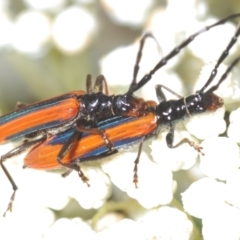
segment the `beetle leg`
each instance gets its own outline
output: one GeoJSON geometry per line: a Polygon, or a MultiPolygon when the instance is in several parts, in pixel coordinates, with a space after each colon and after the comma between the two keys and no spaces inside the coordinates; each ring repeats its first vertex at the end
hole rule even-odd
{"type": "Polygon", "coordinates": [[[110,140],[108,138],[104,130],[96,128],[89,128],[87,129],[81,125],[76,127],[77,131],[82,132],[98,135],[100,135],[104,141],[105,143],[105,144],[109,150],[110,151],[112,151],[114,146],[110,140]]]}
{"type": "Polygon", "coordinates": [[[57,157],[58,162],[61,164],[64,157],[70,150],[73,146],[74,144],[79,138],[83,132],[93,134],[101,135],[101,136],[110,152],[113,151],[113,147],[114,147],[111,141],[110,141],[105,133],[105,131],[100,129],[95,128],[91,128],[87,129],[82,125],[78,126],[76,126],[76,130],[72,135],[64,144],[57,157]]]}
{"type": "Polygon", "coordinates": [[[137,175],[139,160],[140,162],[140,154],[141,156],[143,142],[141,142],[139,146],[138,153],[136,160],[134,162],[134,167],[133,171],[134,171],[133,183],[134,183],[136,188],[138,188],[137,184],[138,182],[138,173],[137,175]]]}
{"type": "Polygon", "coordinates": [[[79,165],[75,163],[69,164],[64,163],[61,161],[60,161],[57,159],[60,165],[61,165],[68,168],[68,170],[64,173],[61,175],[64,177],[68,176],[72,171],[73,170],[77,171],[79,176],[82,180],[83,182],[87,184],[88,187],[90,187],[89,182],[88,184],[88,179],[84,174],[81,169],[79,165]]]}
{"type": "Polygon", "coordinates": [[[103,84],[104,82],[105,90],[105,94],[108,95],[109,95],[108,87],[106,78],[102,75],[99,75],[96,79],[94,86],[94,93],[103,92],[103,84]]]}
{"type": "Polygon", "coordinates": [[[75,142],[76,144],[76,140],[81,136],[81,132],[77,131],[75,131],[71,136],[65,143],[59,153],[57,157],[57,160],[59,164],[63,166],[68,168],[68,170],[64,173],[61,175],[64,177],[68,176],[72,171],[72,170],[76,170],[78,172],[79,176],[82,180],[85,183],[89,186],[88,182],[88,178],[86,177],[85,176],[78,165],[76,163],[72,163],[68,164],[69,163],[63,163],[62,160],[64,157],[69,151],[72,147],[75,142]]]}
{"type": "Polygon", "coordinates": [[[80,157],[75,159],[74,162],[73,162],[67,166],[65,164],[65,166],[69,168],[69,169],[61,175],[64,177],[65,177],[69,175],[72,171],[73,170],[79,171],[80,169],[80,172],[78,173],[80,177],[83,181],[85,184],[86,182],[88,186],[90,186],[87,182],[88,181],[87,177],[85,177],[78,164],[79,163],[90,161],[93,161],[107,157],[108,157],[117,153],[118,153],[118,150],[116,149],[112,150],[114,151],[109,151],[103,154],[100,154],[96,156],[87,157],[83,158],[80,157]]]}
{"type": "Polygon", "coordinates": [[[184,97],[180,95],[174,91],[167,87],[161,84],[159,84],[155,86],[157,98],[158,98],[159,102],[165,101],[167,100],[164,93],[163,94],[162,88],[163,88],[174,95],[180,99],[184,97]]]}
{"type": "Polygon", "coordinates": [[[174,137],[174,130],[176,130],[172,127],[171,127],[169,132],[166,137],[166,141],[169,148],[176,148],[185,143],[187,143],[197,151],[203,155],[205,154],[202,151],[203,148],[199,146],[193,141],[189,140],[188,138],[184,138],[179,142],[177,144],[173,145],[174,137]]]}
{"type": "Polygon", "coordinates": [[[0,157],[0,164],[3,171],[7,177],[12,186],[13,190],[13,192],[12,194],[7,208],[3,215],[5,218],[5,216],[8,211],[12,211],[12,206],[15,196],[16,192],[18,188],[15,182],[9,172],[5,166],[3,162],[14,156],[15,156],[21,153],[27,149],[45,140],[47,136],[43,136],[42,138],[31,141],[27,141],[18,147],[17,147],[5,154],[0,157]]]}

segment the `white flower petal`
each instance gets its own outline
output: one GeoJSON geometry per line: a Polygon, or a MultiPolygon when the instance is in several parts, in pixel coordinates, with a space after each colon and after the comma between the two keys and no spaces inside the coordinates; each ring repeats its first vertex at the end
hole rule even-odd
{"type": "Polygon", "coordinates": [[[17,183],[19,187],[19,189],[16,194],[16,202],[14,204],[14,208],[16,203],[22,208],[26,208],[29,206],[35,206],[36,208],[45,207],[54,209],[59,210],[63,209],[67,204],[69,200],[69,195],[68,197],[67,191],[68,187],[67,187],[65,179],[59,174],[43,171],[32,169],[20,169],[21,171],[18,176],[15,175],[13,176],[17,183]]]}
{"type": "Polygon", "coordinates": [[[240,230],[239,226],[240,218],[240,210],[231,206],[227,205],[223,205],[221,208],[217,209],[216,210],[215,212],[211,212],[202,219],[203,227],[202,232],[204,239],[205,240],[211,240],[215,239],[222,240],[230,239],[232,240],[236,240],[240,239],[240,230]]]}
{"type": "Polygon", "coordinates": [[[226,202],[227,202],[234,206],[238,208],[240,208],[240,187],[239,189],[240,183],[240,170],[238,169],[228,176],[226,183],[226,202]]]}
{"type": "MultiPolygon", "coordinates": [[[[230,36],[233,36],[236,27],[232,24],[228,22],[223,25],[214,28],[205,33],[198,37],[198,39],[193,41],[189,46],[189,47],[192,51],[197,57],[202,59],[206,62],[212,61],[217,59],[226,47],[226,45],[228,42],[230,38],[230,36]],[[225,33],[223,36],[223,32],[225,33]]],[[[199,30],[205,26],[211,25],[219,20],[212,18],[208,17],[206,22],[201,22],[197,25],[189,24],[194,27],[195,31],[199,30]]],[[[193,29],[192,28],[190,32],[189,30],[189,34],[193,34],[193,29]]],[[[236,49],[236,45],[232,50],[236,49]]],[[[204,80],[207,81],[208,77],[204,80]]],[[[202,86],[204,85],[199,85],[202,86]]]]}
{"type": "Polygon", "coordinates": [[[81,169],[86,177],[90,180],[88,182],[90,186],[88,187],[86,183],[83,183],[76,172],[71,173],[71,175],[67,177],[68,185],[69,187],[68,192],[71,197],[75,198],[84,209],[89,209],[94,208],[96,209],[100,207],[104,204],[106,200],[111,194],[111,184],[109,179],[100,169],[91,167],[87,168],[88,167],[81,167],[81,169]]]}
{"type": "Polygon", "coordinates": [[[144,153],[142,153],[140,158],[140,162],[138,166],[138,187],[137,189],[133,183],[133,175],[134,161],[136,158],[136,153],[124,153],[115,157],[111,160],[107,162],[102,163],[102,167],[105,172],[109,175],[113,183],[119,188],[123,191],[126,191],[129,196],[136,199],[140,204],[146,208],[151,208],[160,204],[165,204],[169,203],[172,199],[172,191],[175,186],[172,179],[172,175],[171,171],[167,168],[156,164],[150,161],[144,153]]]}
{"type": "Polygon", "coordinates": [[[158,209],[159,210],[153,210],[139,221],[143,222],[146,226],[147,231],[148,229],[148,239],[154,239],[154,237],[157,239],[171,240],[176,239],[187,240],[191,237],[193,227],[192,223],[188,219],[186,214],[176,209],[169,207],[165,206],[158,209]]]}
{"type": "Polygon", "coordinates": [[[203,218],[207,213],[212,212],[214,208],[217,208],[217,206],[221,206],[226,203],[225,202],[224,193],[225,195],[225,184],[221,183],[209,178],[204,178],[191,184],[191,186],[183,193],[182,194],[182,200],[185,211],[186,211],[193,216],[197,217],[198,218],[203,218]]]}
{"type": "Polygon", "coordinates": [[[204,113],[202,114],[193,116],[189,118],[184,121],[184,124],[186,128],[189,132],[190,133],[199,139],[205,139],[211,137],[217,136],[222,133],[226,130],[226,124],[224,120],[224,115],[225,111],[224,107],[219,109],[213,112],[204,113]]]}
{"type": "Polygon", "coordinates": [[[205,155],[204,156],[200,156],[200,168],[202,172],[208,176],[213,178],[217,178],[221,180],[226,180],[226,179],[231,172],[236,169],[239,168],[240,164],[239,148],[238,146],[235,142],[228,138],[224,137],[212,137],[202,142],[201,146],[203,147],[205,155]]]}
{"type": "MultiPolygon", "coordinates": [[[[169,167],[172,171],[177,171],[181,169],[187,170],[188,169],[192,167],[196,162],[198,156],[198,152],[192,147],[188,145],[190,144],[185,143],[176,148],[170,148],[167,146],[166,139],[165,140],[167,132],[163,134],[159,134],[159,135],[156,141],[155,139],[150,146],[152,150],[152,154],[154,161],[158,163],[159,164],[169,167]]],[[[187,138],[194,141],[197,145],[197,143],[196,139],[193,139],[189,133],[185,131],[177,131],[176,129],[174,137],[174,145],[181,141],[182,139],[187,138]]]]}
{"type": "Polygon", "coordinates": [[[12,213],[8,213],[5,218],[1,216],[0,219],[1,230],[0,233],[0,239],[33,239],[40,240],[42,235],[45,233],[46,229],[52,225],[54,221],[54,214],[50,210],[43,208],[36,207],[33,203],[32,205],[24,207],[16,207],[12,213]]]}

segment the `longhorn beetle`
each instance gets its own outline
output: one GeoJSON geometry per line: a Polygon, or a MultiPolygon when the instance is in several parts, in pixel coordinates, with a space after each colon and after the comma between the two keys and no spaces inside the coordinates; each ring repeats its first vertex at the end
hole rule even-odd
{"type": "MultiPolygon", "coordinates": [[[[141,39],[133,74],[133,79],[128,90],[125,94],[117,95],[108,95],[108,89],[106,80],[103,75],[98,75],[93,88],[92,85],[91,75],[88,75],[86,80],[87,92],[80,90],[67,93],[57,97],[33,104],[21,107],[15,111],[0,117],[0,143],[18,140],[25,139],[21,146],[21,151],[33,146],[38,143],[43,141],[48,137],[64,131],[70,128],[74,127],[76,133],[69,138],[56,156],[58,163],[63,165],[62,160],[64,156],[69,150],[80,134],[86,132],[100,135],[111,152],[113,149],[112,143],[108,139],[104,132],[96,127],[97,123],[101,120],[114,116],[128,116],[137,117],[145,114],[157,105],[152,101],[146,101],[133,95],[133,93],[146,84],[152,78],[153,74],[163,66],[198,36],[203,33],[216,26],[223,24],[228,21],[235,18],[240,17],[240,13],[229,16],[213,24],[205,27],[189,37],[158,62],[154,68],[137,82],[136,78],[138,73],[141,56],[145,41],[147,37],[152,37],[152,34],[147,34],[141,39]],[[105,87],[105,94],[103,91],[103,84],[105,87]]],[[[12,152],[9,157],[20,152],[12,152]]]]}
{"type": "MultiPolygon", "coordinates": [[[[138,181],[137,170],[143,141],[156,134],[163,128],[169,129],[166,139],[168,147],[175,148],[184,143],[187,143],[201,153],[201,148],[187,138],[183,139],[177,144],[173,145],[175,125],[180,121],[190,116],[208,111],[214,111],[223,106],[223,100],[213,93],[219,86],[234,66],[236,65],[240,58],[238,58],[230,65],[217,84],[206,91],[206,89],[216,76],[218,67],[228,55],[229,51],[236,42],[240,32],[240,26],[223,52],[220,56],[205,85],[199,91],[185,98],[178,95],[181,99],[167,101],[162,89],[170,90],[162,85],[156,85],[156,92],[160,103],[157,105],[156,103],[147,109],[146,113],[141,116],[120,117],[108,118],[104,121],[99,123],[97,127],[104,130],[108,139],[115,144],[115,149],[113,150],[106,146],[106,141],[99,135],[80,135],[74,126],[70,130],[51,136],[43,140],[32,148],[25,158],[24,163],[25,167],[31,167],[37,169],[52,169],[64,166],[69,169],[62,175],[67,176],[72,170],[76,170],[84,182],[88,181],[81,170],[78,163],[97,159],[105,157],[115,153],[120,149],[123,149],[130,144],[140,143],[138,156],[135,162],[134,171],[134,182],[136,186],[138,181]],[[56,161],[55,157],[57,153],[62,151],[66,144],[71,144],[72,138],[76,144],[73,151],[66,151],[61,160],[56,161]]],[[[150,80],[152,75],[172,57],[204,30],[201,30],[185,41],[178,47],[172,51],[156,65],[154,69],[137,83],[135,82],[138,71],[138,65],[141,58],[141,51],[145,41],[142,41],[134,70],[134,79],[126,96],[130,93],[130,95],[150,80]]],[[[1,161],[1,165],[4,171],[12,185],[14,191],[7,210],[11,210],[17,187],[3,163],[7,159],[12,156],[23,151],[28,143],[28,142],[2,156],[1,161]]],[[[223,22],[231,18],[229,17],[224,20],[219,21],[218,24],[223,22]]],[[[206,26],[205,31],[210,28],[206,26]]]]}

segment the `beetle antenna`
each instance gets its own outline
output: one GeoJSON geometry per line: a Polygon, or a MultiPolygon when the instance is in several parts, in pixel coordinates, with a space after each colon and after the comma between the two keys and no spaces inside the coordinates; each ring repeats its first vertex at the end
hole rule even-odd
{"type": "Polygon", "coordinates": [[[226,79],[229,73],[233,68],[240,60],[240,56],[234,60],[226,70],[224,74],[221,77],[218,83],[210,88],[206,93],[214,92],[214,91],[218,89],[219,85],[226,79]]]}
{"type": "MultiPolygon", "coordinates": [[[[203,33],[216,26],[221,25],[230,20],[235,18],[240,17],[240,13],[238,13],[227,17],[211,25],[205,27],[198,31],[194,34],[192,35],[184,41],[178,46],[172,50],[169,54],[162,58],[150,72],[143,77],[137,84],[136,81],[132,81],[132,82],[127,93],[127,96],[131,96],[132,94],[143,86],[149,81],[151,80],[153,74],[163,66],[167,64],[168,61],[176,55],[184,48],[190,43],[198,36],[203,33]]],[[[207,82],[202,90],[204,90],[212,80],[212,78],[209,83],[207,82]]],[[[223,55],[220,59],[220,63],[222,60],[221,58],[225,58],[223,53],[224,57],[223,55]]],[[[215,76],[211,77],[214,78],[214,77],[215,76]]]]}
{"type": "MultiPolygon", "coordinates": [[[[217,74],[218,68],[219,66],[224,60],[228,55],[230,50],[236,42],[240,33],[240,26],[239,26],[235,34],[230,41],[227,47],[222,53],[219,58],[214,68],[211,73],[209,78],[205,84],[199,92],[204,92],[204,91],[209,85],[213,80],[217,74]]],[[[218,84],[214,86],[211,88],[212,92],[218,88],[220,84],[226,77],[226,75],[224,79],[223,80],[221,76],[221,78],[218,83],[218,84]]],[[[232,63],[230,66],[231,67],[232,63]]]]}

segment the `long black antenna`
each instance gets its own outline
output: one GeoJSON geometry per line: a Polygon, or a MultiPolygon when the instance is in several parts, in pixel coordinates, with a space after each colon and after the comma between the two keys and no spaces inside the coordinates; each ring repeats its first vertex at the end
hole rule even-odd
{"type": "MultiPolygon", "coordinates": [[[[172,50],[169,54],[162,58],[151,71],[147,74],[137,83],[135,78],[132,82],[127,93],[128,96],[130,96],[136,91],[144,85],[151,79],[153,74],[163,66],[167,64],[168,60],[169,60],[179,53],[182,49],[190,43],[199,35],[203,33],[216,26],[223,24],[228,21],[235,18],[240,17],[240,13],[238,13],[227,17],[217,22],[216,23],[205,27],[189,37],[178,46],[172,50]]],[[[139,52],[141,52],[142,48],[141,49],[140,47],[139,52]]],[[[140,53],[139,53],[137,54],[142,54],[140,53]]]]}
{"type": "Polygon", "coordinates": [[[229,73],[233,68],[240,60],[240,56],[236,58],[229,66],[221,77],[218,83],[210,88],[206,93],[216,91],[214,90],[218,89],[219,85],[226,79],[229,73]]]}
{"type": "MultiPolygon", "coordinates": [[[[216,75],[218,70],[219,65],[221,64],[228,55],[230,50],[236,42],[240,33],[240,26],[239,26],[235,34],[231,39],[225,50],[223,51],[214,67],[214,68],[211,73],[209,78],[206,83],[199,92],[204,92],[204,91],[209,85],[212,82],[216,75]]],[[[211,90],[213,91],[217,89],[220,84],[220,83],[225,79],[221,80],[223,78],[221,78],[218,83],[218,84],[212,87],[211,90]]]]}

